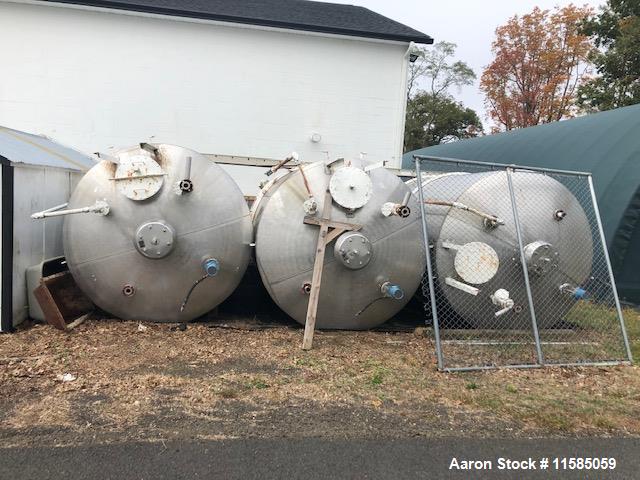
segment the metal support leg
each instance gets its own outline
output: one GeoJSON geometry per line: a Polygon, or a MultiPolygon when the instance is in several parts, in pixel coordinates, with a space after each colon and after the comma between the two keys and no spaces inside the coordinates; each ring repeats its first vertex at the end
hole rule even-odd
{"type": "Polygon", "coordinates": [[[422,183],[420,164],[421,160],[415,157],[415,167],[417,180],[419,204],[420,208],[422,225],[422,231],[426,258],[429,292],[432,312],[434,333],[436,348],[438,370],[443,370],[444,367],[437,311],[433,278],[433,272],[430,253],[427,221],[422,183]]]}
{"type": "Polygon", "coordinates": [[[595,215],[600,238],[604,254],[606,264],[615,302],[616,309],[620,324],[624,344],[628,360],[633,363],[633,358],[628,338],[625,324],[616,286],[605,237],[598,206],[592,178],[589,174],[588,181],[591,199],[595,215]]]}
{"type": "Polygon", "coordinates": [[[506,170],[507,179],[513,214],[516,233],[518,244],[521,263],[523,271],[526,292],[528,300],[533,332],[535,341],[538,361],[538,365],[544,365],[544,359],[540,341],[539,334],[535,312],[531,290],[529,279],[529,274],[525,256],[520,222],[518,213],[512,176],[514,169],[509,166],[506,170]]]}

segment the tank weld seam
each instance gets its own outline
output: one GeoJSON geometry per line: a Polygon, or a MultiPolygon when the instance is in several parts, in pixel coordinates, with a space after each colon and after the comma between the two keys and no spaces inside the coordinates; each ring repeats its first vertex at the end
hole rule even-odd
{"type": "MultiPolygon", "coordinates": [[[[134,248],[130,248],[132,249],[123,250],[103,256],[91,258],[83,261],[78,262],[74,265],[79,266],[102,261],[115,257],[138,251],[134,248]]],[[[243,215],[243,216],[227,222],[208,227],[206,227],[181,234],[176,236],[177,238],[181,238],[195,233],[199,233],[205,231],[219,228],[233,224],[239,222],[248,215],[243,215]]]]}
{"type": "MultiPolygon", "coordinates": [[[[303,274],[307,274],[313,271],[313,264],[311,267],[305,270],[294,273],[286,277],[271,281],[271,285],[276,285],[285,282],[303,274]]],[[[399,229],[395,230],[389,234],[370,242],[372,246],[381,241],[385,240],[394,235],[402,231],[417,222],[419,220],[415,220],[415,221],[406,225],[399,229]]],[[[325,257],[326,259],[324,265],[326,266],[336,262],[335,257],[325,257]]]]}
{"type": "Polygon", "coordinates": [[[413,222],[407,223],[405,224],[398,229],[394,230],[387,234],[383,236],[376,239],[370,239],[370,243],[373,245],[378,242],[386,239],[412,226],[420,221],[420,220],[421,219],[417,218],[412,221],[413,222]]]}
{"type": "Polygon", "coordinates": [[[178,235],[177,234],[177,238],[185,237],[194,233],[199,233],[199,232],[211,230],[223,227],[242,221],[246,217],[250,216],[250,214],[246,214],[241,216],[225,222],[214,225],[204,227],[185,232],[178,235]]]}

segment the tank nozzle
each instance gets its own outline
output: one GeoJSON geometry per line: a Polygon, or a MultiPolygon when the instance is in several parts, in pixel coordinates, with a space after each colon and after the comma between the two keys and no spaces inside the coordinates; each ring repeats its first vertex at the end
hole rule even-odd
{"type": "Polygon", "coordinates": [[[402,288],[398,285],[393,284],[390,282],[384,282],[381,287],[381,292],[383,296],[388,298],[392,298],[396,300],[400,300],[404,298],[404,292],[402,288]]]}
{"type": "Polygon", "coordinates": [[[212,277],[217,275],[219,271],[219,263],[216,259],[210,258],[203,262],[203,268],[205,273],[207,277],[212,277]]]}

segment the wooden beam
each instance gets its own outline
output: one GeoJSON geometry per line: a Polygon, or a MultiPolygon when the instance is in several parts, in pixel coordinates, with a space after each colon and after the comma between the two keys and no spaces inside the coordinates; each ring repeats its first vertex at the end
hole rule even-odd
{"type": "Polygon", "coordinates": [[[322,218],[319,224],[320,228],[317,245],[308,306],[305,324],[305,328],[302,346],[302,350],[308,350],[312,348],[313,338],[315,329],[316,317],[322,277],[326,247],[326,239],[328,232],[329,226],[328,222],[331,210],[332,198],[328,187],[327,187],[324,200],[322,214],[322,218]]]}
{"type": "Polygon", "coordinates": [[[319,219],[313,216],[305,216],[303,222],[303,223],[313,225],[320,226],[325,223],[331,228],[338,228],[344,231],[357,231],[361,229],[362,225],[343,222],[335,221],[328,219],[323,218],[319,219]]]}
{"type": "Polygon", "coordinates": [[[346,231],[346,230],[339,228],[335,228],[328,233],[325,239],[325,245],[329,244],[336,238],[346,231]]]}

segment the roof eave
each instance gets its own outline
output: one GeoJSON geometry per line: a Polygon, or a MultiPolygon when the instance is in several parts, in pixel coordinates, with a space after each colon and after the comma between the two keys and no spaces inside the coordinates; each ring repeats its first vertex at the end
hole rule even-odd
{"type": "Polygon", "coordinates": [[[179,17],[222,22],[276,28],[291,30],[330,34],[390,41],[411,42],[422,44],[433,44],[433,38],[425,34],[409,35],[388,34],[377,32],[370,32],[332,27],[317,26],[272,20],[253,19],[249,18],[170,9],[154,6],[138,6],[117,4],[107,1],[96,0],[92,1],[66,0],[45,0],[42,2],[65,4],[87,7],[103,8],[115,11],[134,12],[173,17],[179,17]]]}

